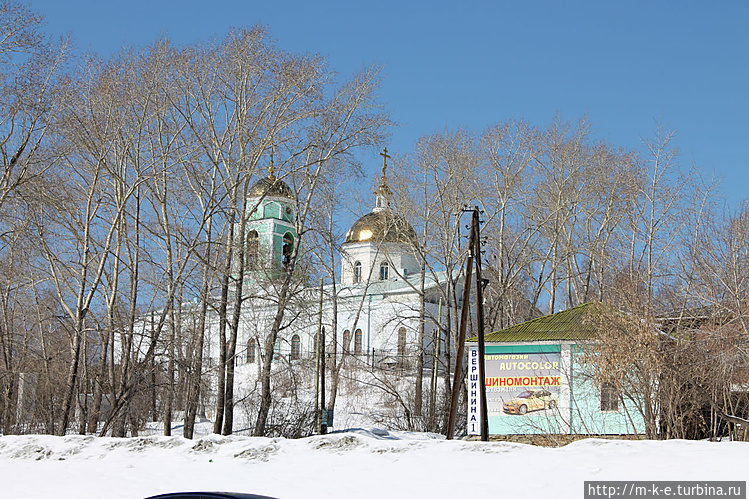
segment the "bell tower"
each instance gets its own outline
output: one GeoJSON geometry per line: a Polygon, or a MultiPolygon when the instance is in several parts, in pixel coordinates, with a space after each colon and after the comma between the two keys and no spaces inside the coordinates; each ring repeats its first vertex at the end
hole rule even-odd
{"type": "Polygon", "coordinates": [[[289,263],[294,247],[297,242],[297,233],[295,227],[295,206],[293,192],[283,180],[277,178],[272,156],[267,176],[259,180],[249,189],[247,198],[246,227],[244,238],[245,250],[245,270],[250,275],[262,271],[271,271],[284,270],[289,263]]]}

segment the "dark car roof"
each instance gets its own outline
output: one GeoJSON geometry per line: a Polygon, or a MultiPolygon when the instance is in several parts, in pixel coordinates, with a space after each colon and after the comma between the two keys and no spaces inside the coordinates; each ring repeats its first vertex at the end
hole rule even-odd
{"type": "Polygon", "coordinates": [[[276,499],[269,496],[246,493],[228,492],[175,492],[171,493],[161,494],[145,498],[148,499],[276,499]]]}

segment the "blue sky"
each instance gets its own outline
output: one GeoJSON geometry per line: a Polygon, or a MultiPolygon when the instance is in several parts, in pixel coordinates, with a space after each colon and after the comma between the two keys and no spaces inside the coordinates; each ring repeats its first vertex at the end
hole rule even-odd
{"type": "MultiPolygon", "coordinates": [[[[318,52],[328,57],[332,68],[345,75],[373,62],[385,67],[381,97],[401,126],[394,130],[388,147],[391,153],[407,153],[420,136],[455,127],[478,130],[510,118],[520,118],[544,127],[557,112],[571,121],[587,113],[597,135],[613,144],[630,148],[640,147],[642,137],[650,136],[658,120],[676,131],[683,165],[697,164],[704,175],[723,177],[723,190],[731,207],[745,199],[749,176],[749,2],[643,1],[612,2],[494,1],[336,1],[229,0],[199,1],[31,0],[31,7],[46,17],[50,34],[71,33],[78,49],[110,54],[124,44],[143,45],[166,33],[179,44],[223,35],[232,26],[267,25],[281,48],[298,52],[318,52]]],[[[379,169],[379,156],[365,158],[373,175],[379,169]]]]}

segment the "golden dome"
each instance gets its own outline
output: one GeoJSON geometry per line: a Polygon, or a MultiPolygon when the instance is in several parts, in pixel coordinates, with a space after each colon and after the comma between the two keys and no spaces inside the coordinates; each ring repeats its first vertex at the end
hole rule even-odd
{"type": "Polygon", "coordinates": [[[278,179],[272,174],[259,180],[249,189],[248,195],[251,197],[260,197],[264,196],[269,197],[283,197],[291,199],[295,199],[293,193],[289,186],[282,180],[278,179]]]}
{"type": "Polygon", "coordinates": [[[389,210],[383,210],[370,213],[365,215],[355,222],[347,233],[345,243],[352,243],[370,241],[377,243],[386,242],[393,242],[413,244],[417,244],[417,238],[416,233],[413,228],[405,219],[389,210]]]}

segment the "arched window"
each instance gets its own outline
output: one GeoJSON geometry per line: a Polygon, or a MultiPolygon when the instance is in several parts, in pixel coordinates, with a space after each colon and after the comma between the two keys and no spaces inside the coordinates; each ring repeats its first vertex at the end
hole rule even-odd
{"type": "Polygon", "coordinates": [[[290,360],[293,361],[299,360],[301,357],[301,351],[300,338],[297,334],[293,334],[291,341],[291,349],[290,360]]]}
{"type": "Polygon", "coordinates": [[[287,268],[291,262],[292,252],[293,254],[294,239],[293,235],[289,232],[283,235],[282,250],[282,263],[284,268],[287,268]]]}
{"type": "Polygon", "coordinates": [[[291,355],[289,356],[289,360],[298,360],[302,358],[302,343],[300,339],[298,334],[291,337],[291,355]]]}
{"type": "Polygon", "coordinates": [[[257,230],[251,230],[247,236],[247,254],[246,259],[247,269],[250,270],[257,268],[258,264],[259,242],[259,236],[257,230]]]}
{"type": "Polygon", "coordinates": [[[362,353],[362,330],[358,328],[355,332],[354,337],[354,354],[359,355],[363,354],[362,353]]]}
{"type": "Polygon", "coordinates": [[[345,330],[343,334],[343,340],[342,351],[345,352],[349,352],[350,348],[351,337],[351,333],[350,330],[345,330]]]}
{"type": "Polygon", "coordinates": [[[362,266],[361,262],[357,261],[354,265],[354,283],[360,283],[362,280],[362,266]]]}
{"type": "Polygon", "coordinates": [[[398,355],[402,357],[406,355],[406,343],[407,335],[405,326],[398,329],[398,355]]]}
{"type": "Polygon", "coordinates": [[[250,338],[247,342],[246,355],[246,363],[254,363],[256,359],[256,344],[254,338],[250,338]]]}
{"type": "Polygon", "coordinates": [[[388,280],[389,276],[389,265],[387,261],[381,263],[380,268],[380,280],[385,281],[383,280],[388,280]]]}

